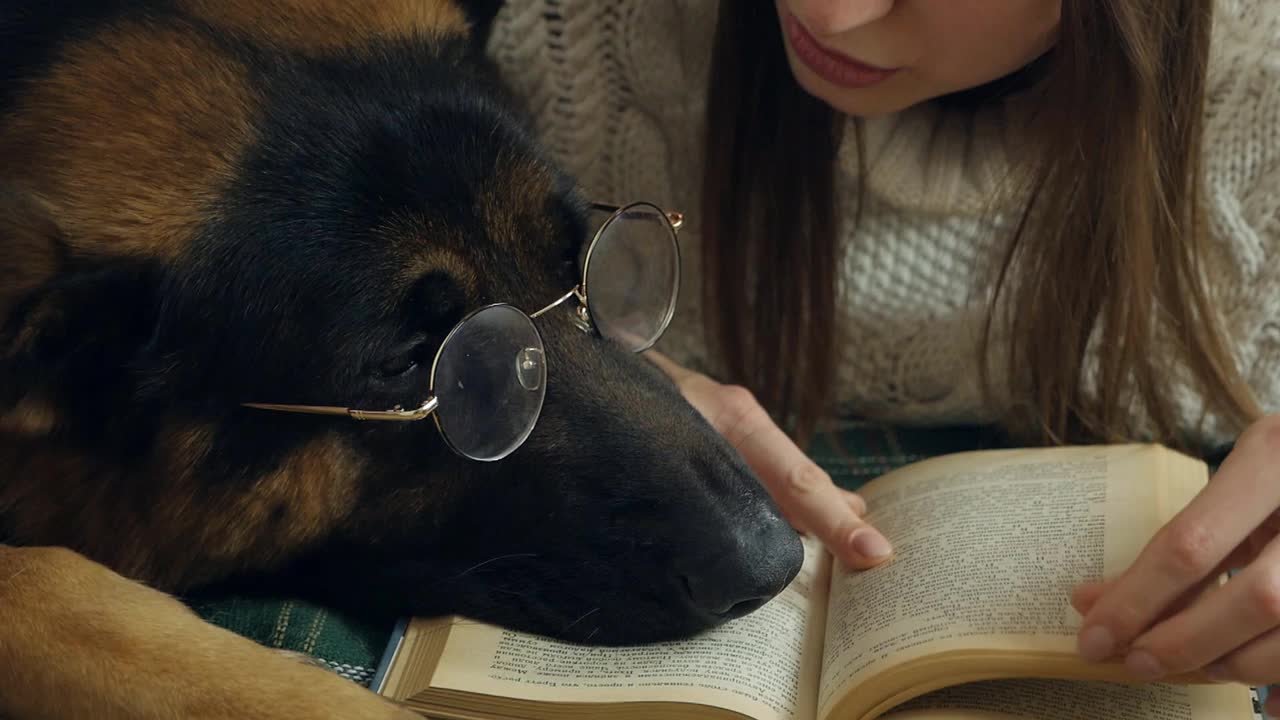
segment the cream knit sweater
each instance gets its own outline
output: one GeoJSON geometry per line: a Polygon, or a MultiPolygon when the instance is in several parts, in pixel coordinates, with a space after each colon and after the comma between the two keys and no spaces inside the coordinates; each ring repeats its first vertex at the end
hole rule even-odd
{"type": "MultiPolygon", "coordinates": [[[[986,422],[999,410],[981,402],[976,352],[985,311],[984,274],[994,263],[997,243],[1018,213],[1017,197],[991,207],[1010,158],[999,107],[971,122],[938,128],[939,116],[927,104],[866,124],[870,169],[863,221],[855,235],[847,229],[839,275],[839,321],[847,341],[834,394],[843,411],[905,423],[986,422]]],[[[615,202],[643,199],[689,213],[681,239],[686,268],[677,318],[659,347],[684,364],[715,374],[703,341],[700,315],[699,222],[700,132],[716,7],[712,0],[508,0],[494,27],[489,50],[508,80],[529,102],[549,147],[594,198],[615,202]]],[[[1206,189],[1215,246],[1233,269],[1221,307],[1240,369],[1268,411],[1280,411],[1280,99],[1280,0],[1220,0],[1208,95],[1206,189]]],[[[1193,428],[1203,401],[1176,379],[1174,393],[1187,428],[1193,428]]],[[[855,165],[848,146],[838,159],[843,186],[851,188],[855,165]]],[[[1214,444],[1231,438],[1229,432],[1213,418],[1200,439],[1214,444]]],[[[994,356],[993,367],[998,374],[1004,365],[994,356]]]]}

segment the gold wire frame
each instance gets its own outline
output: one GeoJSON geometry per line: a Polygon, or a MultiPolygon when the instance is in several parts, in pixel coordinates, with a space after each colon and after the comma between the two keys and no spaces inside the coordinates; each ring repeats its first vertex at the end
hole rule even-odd
{"type": "Polygon", "coordinates": [[[535,319],[575,296],[579,303],[574,319],[582,331],[591,331],[593,324],[589,310],[589,295],[588,278],[592,258],[598,242],[610,224],[639,207],[651,208],[656,215],[666,220],[675,261],[676,284],[657,331],[646,343],[631,350],[638,353],[650,349],[665,332],[673,318],[679,292],[679,280],[682,270],[677,231],[683,226],[683,213],[663,210],[654,204],[646,201],[640,201],[621,206],[603,203],[591,203],[592,209],[611,214],[596,231],[589,245],[583,265],[582,276],[578,285],[545,307],[531,314],[530,317],[535,319]]]}
{"type": "MultiPolygon", "coordinates": [[[[604,203],[591,203],[592,209],[611,214],[597,229],[589,245],[579,284],[551,303],[533,313],[527,313],[508,303],[495,303],[478,308],[469,313],[453,327],[437,349],[432,362],[427,398],[416,408],[406,409],[398,405],[388,410],[367,410],[336,406],[249,402],[242,403],[243,407],[271,411],[332,416],[345,416],[362,421],[390,421],[409,422],[418,421],[431,417],[444,440],[454,452],[468,458],[472,456],[459,450],[441,425],[438,412],[440,402],[434,391],[437,369],[445,347],[466,323],[480,313],[499,307],[507,307],[527,317],[541,347],[542,339],[533,320],[575,296],[580,302],[575,320],[581,329],[589,332],[593,327],[588,309],[587,276],[592,255],[601,237],[610,224],[637,207],[649,207],[667,222],[675,256],[677,283],[658,331],[653,338],[632,352],[642,352],[652,347],[668,327],[673,316],[678,295],[681,264],[677,235],[685,220],[682,213],[663,210],[652,203],[641,201],[621,206],[604,203]]],[[[529,435],[540,414],[540,407],[519,442],[512,449],[518,448],[529,435]]],[[[538,350],[545,355],[544,346],[538,350]]]]}

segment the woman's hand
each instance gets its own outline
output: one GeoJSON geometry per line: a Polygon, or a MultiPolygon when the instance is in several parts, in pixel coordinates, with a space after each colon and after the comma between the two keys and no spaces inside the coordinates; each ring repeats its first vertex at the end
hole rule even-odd
{"type": "MultiPolygon", "coordinates": [[[[1119,578],[1077,587],[1071,602],[1085,616],[1078,643],[1081,654],[1094,662],[1122,656],[1131,672],[1152,680],[1174,673],[1205,672],[1213,679],[1261,685],[1280,683],[1280,524],[1280,416],[1264,418],[1246,430],[1209,485],[1153,538],[1133,564],[1119,578]],[[1221,587],[1212,587],[1217,577],[1229,568],[1241,570],[1221,587]]],[[[1271,697],[1266,705],[1269,716],[1280,716],[1280,697],[1271,697]]]]}
{"type": "Polygon", "coordinates": [[[739,452],[762,481],[789,521],[800,531],[817,536],[837,559],[847,568],[862,569],[877,565],[890,557],[892,548],[882,534],[862,520],[867,505],[857,494],[838,488],[827,473],[809,459],[772,420],[749,391],[740,387],[722,385],[701,374],[681,367],[656,351],[647,351],[646,356],[671,377],[684,396],[739,452]]]}

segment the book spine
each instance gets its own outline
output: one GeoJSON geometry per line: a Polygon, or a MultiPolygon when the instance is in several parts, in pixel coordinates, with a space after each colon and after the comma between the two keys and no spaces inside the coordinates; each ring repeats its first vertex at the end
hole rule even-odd
{"type": "Polygon", "coordinates": [[[406,633],[410,617],[405,616],[399,619],[393,629],[386,647],[370,684],[370,689],[378,694],[382,694],[388,671],[398,652],[406,633]]]}

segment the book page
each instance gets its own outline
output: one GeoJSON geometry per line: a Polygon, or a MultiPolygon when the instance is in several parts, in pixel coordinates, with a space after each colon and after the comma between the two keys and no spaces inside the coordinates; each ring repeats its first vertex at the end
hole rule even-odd
{"type": "Polygon", "coordinates": [[[1107,683],[1038,679],[1021,679],[976,682],[943,689],[907,702],[882,716],[889,720],[944,720],[982,717],[988,714],[1033,720],[1097,720],[1101,718],[1132,720],[1252,720],[1256,717],[1252,691],[1240,685],[1209,685],[1195,686],[1156,684],[1136,686],[1107,683]]]}
{"type": "Polygon", "coordinates": [[[565,702],[684,702],[715,706],[761,720],[812,719],[821,657],[821,616],[825,611],[825,593],[831,558],[813,541],[806,539],[804,568],[784,592],[757,611],[687,640],[630,647],[596,647],[565,643],[464,620],[453,627],[431,683],[432,687],[530,700],[565,702]]]}
{"type": "MultiPolygon", "coordinates": [[[[1169,515],[1164,470],[1172,462],[1167,452],[1144,446],[1123,447],[993,451],[963,454],[917,463],[868,484],[861,492],[871,508],[869,518],[896,546],[893,561],[865,572],[835,572],[831,582],[819,711],[823,717],[844,695],[876,674],[917,659],[949,652],[990,657],[996,650],[1033,655],[1074,655],[1079,618],[1069,603],[1073,586],[1123,569],[1169,515]]],[[[1194,477],[1204,467],[1188,461],[1177,465],[1180,475],[1194,477]]],[[[947,671],[934,667],[932,681],[947,671]]]]}

